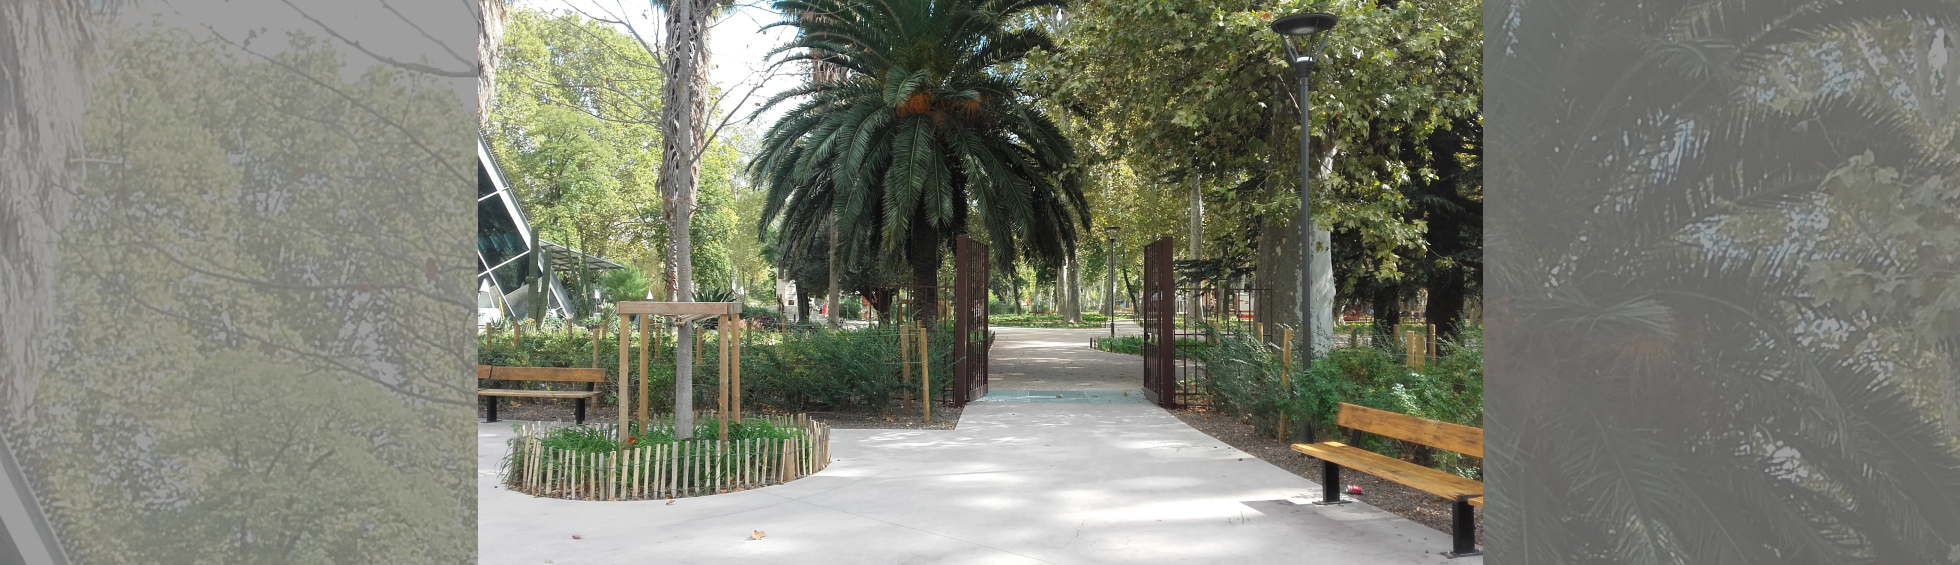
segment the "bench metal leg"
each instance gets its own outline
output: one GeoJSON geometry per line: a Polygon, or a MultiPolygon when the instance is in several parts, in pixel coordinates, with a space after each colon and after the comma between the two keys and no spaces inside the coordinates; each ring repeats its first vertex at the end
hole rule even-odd
{"type": "Polygon", "coordinates": [[[1322,459],[1322,476],[1323,500],[1316,503],[1321,505],[1344,504],[1351,501],[1342,500],[1340,494],[1340,466],[1322,459]]]}
{"type": "Polygon", "coordinates": [[[483,399],[485,406],[486,422],[499,422],[497,410],[497,401],[498,397],[494,396],[484,396],[483,399]]]}
{"type": "Polygon", "coordinates": [[[1453,545],[1450,557],[1457,557],[1481,555],[1482,551],[1476,547],[1475,538],[1475,519],[1474,510],[1467,498],[1454,501],[1452,533],[1453,545]]]}
{"type": "Polygon", "coordinates": [[[577,424],[582,425],[586,417],[586,407],[587,399],[580,398],[575,401],[575,419],[577,424]]]}

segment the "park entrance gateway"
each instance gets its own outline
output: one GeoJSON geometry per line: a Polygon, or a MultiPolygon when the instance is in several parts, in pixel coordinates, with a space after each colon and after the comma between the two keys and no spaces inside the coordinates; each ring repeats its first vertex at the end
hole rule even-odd
{"type": "Polygon", "coordinates": [[[961,235],[956,239],[955,256],[955,283],[952,313],[955,336],[954,354],[955,376],[953,401],[956,406],[962,406],[988,394],[988,356],[993,337],[989,327],[989,302],[987,298],[989,277],[988,246],[971,240],[967,235],[961,235]]]}

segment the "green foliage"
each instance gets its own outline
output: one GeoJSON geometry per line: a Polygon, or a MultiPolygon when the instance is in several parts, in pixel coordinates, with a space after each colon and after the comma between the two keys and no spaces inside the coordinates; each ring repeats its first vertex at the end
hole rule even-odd
{"type": "Polygon", "coordinates": [[[553,15],[530,9],[510,10],[495,96],[487,111],[486,133],[520,201],[542,237],[597,256],[611,257],[615,250],[650,249],[659,236],[643,218],[660,205],[654,184],[659,169],[659,134],[656,121],[662,79],[657,61],[631,38],[614,27],[573,14],[553,15]]]}
{"type": "MultiPolygon", "coordinates": [[[[1302,371],[1297,368],[1282,387],[1282,360],[1277,350],[1245,335],[1222,334],[1205,353],[1205,370],[1200,383],[1215,406],[1226,413],[1246,417],[1258,434],[1275,435],[1281,414],[1293,422],[1310,422],[1326,439],[1333,429],[1340,402],[1476,427],[1483,427],[1481,341],[1476,330],[1465,330],[1470,339],[1450,349],[1450,353],[1415,371],[1402,364],[1402,357],[1382,349],[1364,346],[1334,349],[1302,371]]],[[[1481,478],[1481,467],[1467,464],[1459,455],[1437,451],[1433,462],[1438,468],[1473,478],[1481,478]]],[[[1368,434],[1359,446],[1392,456],[1414,455],[1414,446],[1368,434]]]]}
{"type": "Polygon", "coordinates": [[[1003,314],[989,313],[989,323],[998,326],[1021,327],[1089,328],[1102,327],[1106,320],[1101,314],[1082,313],[1083,323],[1069,323],[1064,316],[1057,314],[1003,314]]]}
{"type": "MultiPolygon", "coordinates": [[[[1466,295],[1474,302],[1481,271],[1482,2],[1463,0],[1420,2],[1245,0],[1190,2],[1171,0],[1084,0],[1042,24],[1060,38],[1057,47],[1032,54],[1025,69],[1030,87],[1087,119],[1064,124],[1070,138],[1083,152],[1085,191],[1096,218],[1123,229],[1111,251],[1100,237],[1085,245],[1085,265],[1092,265],[1114,250],[1122,272],[1136,268],[1135,250],[1161,234],[1175,234],[1182,252],[1190,190],[1196,183],[1204,201],[1203,257],[1217,263],[1189,274],[1208,280],[1242,277],[1252,267],[1255,287],[1288,286],[1296,242],[1270,236],[1273,230],[1292,229],[1298,206],[1299,105],[1296,73],[1284,64],[1280,38],[1266,28],[1276,15],[1309,11],[1333,12],[1341,22],[1329,35],[1311,96],[1315,194],[1313,208],[1316,225],[1333,230],[1332,253],[1339,294],[1367,299],[1385,287],[1430,288],[1433,319],[1458,318],[1466,295]]],[[[1093,269],[1084,272],[1087,282],[1104,278],[1093,269]]]]}
{"type": "MultiPolygon", "coordinates": [[[[621,447],[613,432],[614,426],[602,425],[553,427],[542,436],[541,442],[545,448],[590,453],[604,453],[616,451],[621,447]]],[[[651,421],[646,430],[640,430],[637,422],[630,423],[629,437],[633,438],[635,446],[668,445],[684,441],[707,444],[719,441],[720,416],[709,416],[696,420],[692,440],[676,440],[672,420],[651,421]]],[[[782,426],[762,418],[748,418],[729,424],[729,441],[756,439],[787,439],[804,435],[801,429],[782,426]]]]}
{"type": "MultiPolygon", "coordinates": [[[[743,346],[744,397],[758,405],[792,411],[811,409],[883,409],[909,391],[915,399],[920,395],[920,368],[917,364],[917,336],[913,335],[911,380],[902,378],[897,330],[880,328],[834,330],[822,328],[767,334],[760,344],[743,346]]],[[[952,332],[934,331],[928,333],[931,386],[936,399],[953,380],[952,332]]]]}
{"type": "Polygon", "coordinates": [[[637,268],[629,266],[626,268],[607,271],[602,284],[607,296],[619,301],[641,300],[652,289],[652,281],[648,279],[644,273],[637,268]]]}
{"type": "MultiPolygon", "coordinates": [[[[1106,337],[1093,337],[1091,343],[1094,348],[1110,352],[1127,354],[1140,355],[1143,342],[1143,337],[1139,335],[1123,335],[1112,338],[1106,337]]],[[[1180,337],[1175,339],[1174,350],[1177,358],[1201,358],[1212,345],[1200,338],[1180,337]]]]}
{"type": "MultiPolygon", "coordinates": [[[[839,73],[837,79],[789,90],[769,103],[805,98],[772,127],[750,172],[769,197],[758,228],[780,225],[775,240],[779,265],[827,261],[833,221],[841,264],[865,271],[889,271],[891,265],[907,264],[916,286],[934,286],[945,244],[971,226],[984,233],[998,265],[1009,268],[1022,256],[1051,267],[1072,251],[1089,218],[1077,178],[1068,172],[1076,159],[1070,143],[1009,70],[1050,39],[1040,30],[1014,28],[1018,16],[1057,2],[998,3],[976,0],[932,0],[898,3],[863,3],[840,0],[778,1],[781,12],[822,14],[789,21],[802,32],[783,56],[782,62],[816,59],[839,73]]],[[[805,290],[819,286],[799,277],[805,290]]]]}
{"type": "MultiPolygon", "coordinates": [[[[915,358],[910,381],[902,379],[896,330],[884,328],[842,329],[798,329],[787,331],[745,330],[742,334],[742,371],[745,405],[795,411],[810,409],[841,410],[884,409],[908,390],[916,398],[919,394],[919,369],[915,358]]],[[[516,345],[507,326],[495,324],[479,338],[478,363],[487,365],[543,367],[593,367],[592,336],[587,331],[524,332],[522,346],[516,345]]],[[[649,408],[655,411],[672,411],[673,334],[662,334],[649,366],[649,408]]],[[[712,330],[699,330],[707,335],[694,376],[696,406],[714,402],[718,381],[718,345],[712,330]]],[[[952,334],[946,330],[929,332],[932,384],[936,399],[952,381],[952,334]]],[[[599,341],[598,367],[608,370],[608,380],[598,385],[604,403],[615,403],[618,386],[617,332],[610,332],[599,341]]],[[[484,385],[495,388],[578,388],[583,383],[491,382],[484,385]]],[[[635,341],[633,373],[637,375],[638,355],[635,341]]]]}

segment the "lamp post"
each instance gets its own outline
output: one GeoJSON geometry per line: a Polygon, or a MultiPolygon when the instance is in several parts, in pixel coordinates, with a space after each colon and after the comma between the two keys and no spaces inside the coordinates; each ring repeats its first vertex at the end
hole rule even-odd
{"type": "Polygon", "coordinates": [[[1301,203],[1298,220],[1300,227],[1301,256],[1297,295],[1301,321],[1301,329],[1298,346],[1303,363],[1310,363],[1313,356],[1313,341],[1312,302],[1309,298],[1312,285],[1309,277],[1313,252],[1313,229],[1310,211],[1310,155],[1309,150],[1311,115],[1309,110],[1310,76],[1317,66],[1318,58],[1326,38],[1325,33],[1337,23],[1337,16],[1325,13],[1305,13],[1281,17],[1271,24],[1271,29],[1282,37],[1288,64],[1295,70],[1298,82],[1301,125],[1300,130],[1300,191],[1301,203]]]}
{"type": "Polygon", "coordinates": [[[1121,228],[1113,224],[1104,228],[1107,237],[1106,256],[1108,269],[1106,278],[1105,309],[1105,317],[1109,328],[1110,338],[1115,338],[1115,289],[1114,270],[1115,238],[1121,228]]]}

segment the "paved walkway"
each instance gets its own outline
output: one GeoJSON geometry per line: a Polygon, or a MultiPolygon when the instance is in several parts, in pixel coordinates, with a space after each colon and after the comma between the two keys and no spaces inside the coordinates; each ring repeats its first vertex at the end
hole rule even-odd
{"type": "Polygon", "coordinates": [[[1341,564],[1482,563],[1480,557],[1446,561],[1447,535],[1359,503],[1337,506],[1306,505],[1319,486],[1205,436],[1153,405],[1108,400],[1124,390],[1080,388],[1119,377],[1120,364],[1141,363],[1134,357],[1087,351],[1085,335],[1076,351],[1045,344],[1072,342],[1055,333],[1082,330],[1008,330],[996,344],[995,373],[1008,372],[1002,366],[1045,367],[995,382],[994,392],[1019,391],[968,406],[956,430],[834,430],[833,464],[822,472],[784,485],[674,502],[584,502],[537,498],[498,489],[496,473],[512,423],[480,424],[479,547],[483,564],[595,563],[978,564],[1064,563],[1341,564]],[[1064,395],[1060,402],[1003,401],[1037,391],[1064,395]],[[766,533],[763,540],[748,539],[755,529],[766,533]]]}

